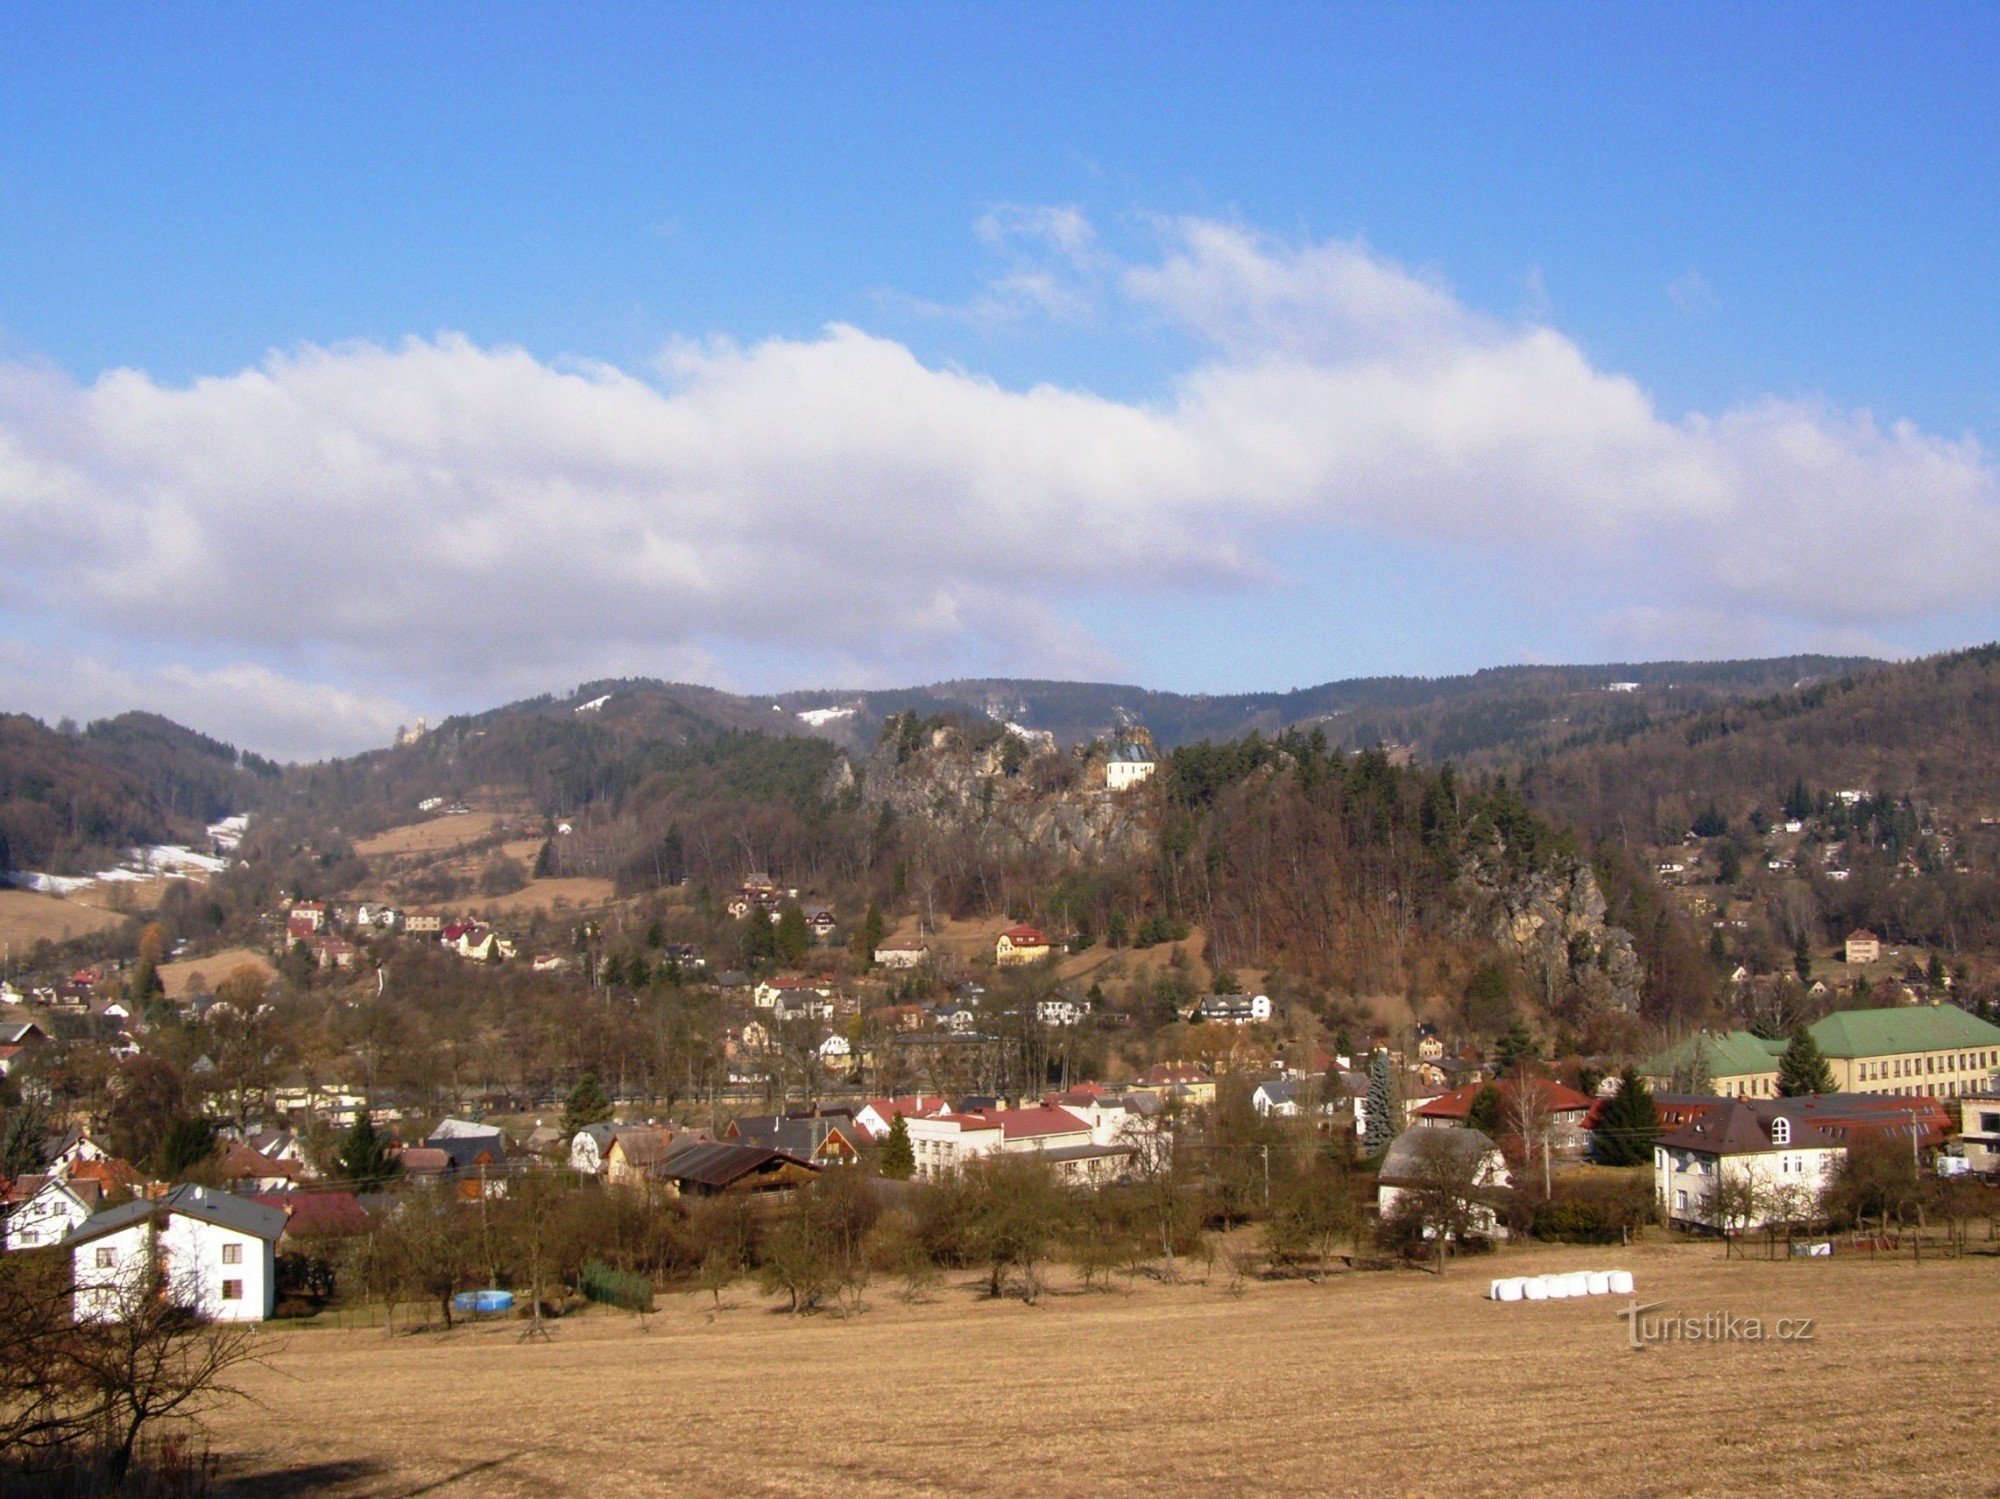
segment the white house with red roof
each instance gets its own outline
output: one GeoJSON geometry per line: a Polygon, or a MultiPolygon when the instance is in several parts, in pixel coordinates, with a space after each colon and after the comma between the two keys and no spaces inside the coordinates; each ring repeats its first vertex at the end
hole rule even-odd
{"type": "Polygon", "coordinates": [[[870,1098],[852,1115],[856,1123],[878,1141],[887,1137],[895,1117],[900,1114],[907,1121],[932,1117],[951,1112],[949,1101],[941,1096],[916,1094],[896,1097],[870,1098]]]}
{"type": "Polygon", "coordinates": [[[1133,1146],[1098,1141],[1092,1121],[1068,1107],[1040,1105],[945,1114],[906,1122],[921,1179],[934,1180],[983,1158],[999,1154],[1031,1154],[1041,1157],[1065,1180],[1075,1184],[1095,1185],[1117,1177],[1134,1155],[1133,1146]]]}
{"type": "Polygon", "coordinates": [[[906,1117],[906,1126],[915,1158],[917,1179],[936,1180],[945,1177],[979,1159],[998,1153],[1003,1145],[1003,1127],[981,1115],[951,1112],[913,1119],[906,1117]]]}
{"type": "Polygon", "coordinates": [[[1050,939],[1040,929],[1030,925],[1022,924],[1005,929],[996,939],[995,952],[996,964],[1003,967],[1027,965],[1048,958],[1052,950],[1050,939]]]}

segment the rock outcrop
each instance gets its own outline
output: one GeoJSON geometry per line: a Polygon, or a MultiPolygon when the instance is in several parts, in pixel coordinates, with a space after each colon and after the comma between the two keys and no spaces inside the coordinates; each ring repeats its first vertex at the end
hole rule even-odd
{"type": "Polygon", "coordinates": [[[908,725],[892,722],[860,770],[862,806],[887,809],[899,819],[947,833],[972,832],[982,851],[1003,857],[1031,851],[1067,862],[1147,854],[1153,849],[1156,832],[1156,793],[1149,785],[1115,794],[1106,790],[1101,745],[1061,751],[1045,738],[1000,727],[968,730],[954,724],[908,725]]]}
{"type": "Polygon", "coordinates": [[[1607,903],[1589,863],[1570,856],[1540,871],[1508,877],[1490,863],[1476,863],[1465,875],[1471,920],[1504,949],[1518,954],[1545,1000],[1551,1002],[1573,993],[1587,1006],[1637,1011],[1645,973],[1629,932],[1606,922],[1607,903]]]}

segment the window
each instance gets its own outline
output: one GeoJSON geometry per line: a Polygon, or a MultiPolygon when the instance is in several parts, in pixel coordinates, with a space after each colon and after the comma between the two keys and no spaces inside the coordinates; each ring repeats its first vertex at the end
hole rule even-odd
{"type": "Polygon", "coordinates": [[[98,1247],[95,1252],[94,1262],[97,1269],[110,1269],[114,1267],[116,1262],[116,1252],[114,1248],[108,1247],[98,1247]]]}
{"type": "Polygon", "coordinates": [[[232,1279],[222,1281],[221,1298],[226,1301],[239,1301],[243,1299],[243,1281],[232,1279]]]}
{"type": "Polygon", "coordinates": [[[1780,1117],[1774,1120],[1772,1126],[1772,1139],[1774,1144],[1780,1146],[1788,1146],[1791,1142],[1791,1125],[1788,1119],[1780,1117]]]}
{"type": "Polygon", "coordinates": [[[222,1263],[226,1265],[240,1265],[242,1261],[242,1245],[238,1243],[227,1243],[222,1246],[222,1263]]]}

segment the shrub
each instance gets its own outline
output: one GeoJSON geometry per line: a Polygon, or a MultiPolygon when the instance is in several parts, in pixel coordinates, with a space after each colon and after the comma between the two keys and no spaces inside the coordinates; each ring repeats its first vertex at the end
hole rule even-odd
{"type": "Polygon", "coordinates": [[[584,1266],[580,1279],[580,1288],[587,1299],[639,1312],[652,1311],[654,1292],[650,1280],[643,1275],[614,1269],[597,1260],[592,1260],[584,1266]]]}

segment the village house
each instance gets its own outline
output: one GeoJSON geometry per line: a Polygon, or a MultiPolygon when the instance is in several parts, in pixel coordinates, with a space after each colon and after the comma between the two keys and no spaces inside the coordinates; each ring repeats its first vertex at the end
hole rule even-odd
{"type": "Polygon", "coordinates": [[[679,1197],[709,1197],[728,1193],[780,1198],[813,1181],[819,1169],[809,1161],[770,1148],[727,1140],[689,1143],[677,1147],[653,1171],[654,1178],[679,1197]]]}
{"type": "Polygon", "coordinates": [[[1035,1006],[1037,1022],[1045,1026],[1068,1027],[1078,1025],[1088,1018],[1089,1008],[1087,1003],[1066,995],[1057,995],[1037,1000],[1035,1006]]]}
{"type": "MultiPolygon", "coordinates": [[[[1598,1101],[1555,1080],[1533,1077],[1520,1080],[1509,1078],[1494,1084],[1500,1097],[1500,1131],[1509,1134],[1517,1133],[1524,1119],[1539,1124],[1544,1138],[1524,1143],[1533,1148],[1545,1145],[1557,1155],[1581,1155],[1590,1145],[1586,1122],[1598,1101]]],[[[1474,1103],[1485,1084],[1470,1084],[1435,1097],[1412,1109],[1412,1123],[1418,1127],[1466,1128],[1474,1103]]]]}
{"type": "Polygon", "coordinates": [[[428,936],[438,936],[442,931],[445,924],[445,917],[434,913],[409,913],[404,917],[403,930],[407,935],[428,936]]]}
{"type": "Polygon", "coordinates": [[[1844,946],[1845,962],[1850,965],[1865,965],[1879,962],[1881,955],[1881,944],[1878,936],[1865,928],[1859,928],[1846,935],[1844,946]]]}
{"type": "Polygon", "coordinates": [[[1961,1115],[1958,1134],[1960,1151],[1971,1170],[1987,1175],[2000,1174],[2000,1092],[1989,1091],[1963,1096],[1959,1101],[1961,1115]]]}
{"type": "Polygon", "coordinates": [[[1208,995],[1200,998],[1186,1016],[1192,1022],[1243,1025],[1266,1023],[1272,1019],[1272,1003],[1267,995],[1208,995]]]}
{"type": "Polygon", "coordinates": [[[831,1019],[833,985],[826,980],[786,974],[757,983],[752,994],[752,1002],[757,1009],[785,1011],[776,1018],[783,1019],[801,1017],[831,1019]],[[823,1005],[808,1001],[822,1001],[823,1005]]]}
{"type": "Polygon", "coordinates": [[[1216,1082],[1206,1067],[1197,1062],[1156,1063],[1140,1073],[1131,1085],[1133,1091],[1151,1094],[1161,1099],[1174,1098],[1193,1106],[1213,1105],[1216,1095],[1216,1082]]]}
{"type": "Polygon", "coordinates": [[[194,1184],[182,1184],[159,1199],[143,1198],[96,1213],[64,1241],[72,1260],[75,1317],[79,1321],[117,1321],[132,1297],[149,1294],[155,1276],[164,1277],[170,1294],[190,1309],[218,1321],[262,1321],[272,1314],[276,1288],[275,1254],[286,1220],[284,1212],[252,1200],[194,1184]]]}
{"type": "Polygon", "coordinates": [[[9,1252],[54,1245],[83,1224],[102,1203],[102,1184],[94,1180],[71,1180],[59,1175],[34,1174],[21,1176],[13,1183],[11,1204],[4,1224],[4,1249],[9,1252]]]}
{"type": "Polygon", "coordinates": [[[1846,1152],[1845,1141],[1831,1130],[1780,1111],[1774,1101],[1737,1102],[1660,1137],[1655,1146],[1655,1191],[1664,1213],[1677,1225],[1729,1232],[1756,1228],[1776,1219],[1804,1217],[1812,1213],[1846,1152]]]}
{"type": "Polygon", "coordinates": [[[950,1112],[950,1105],[942,1096],[917,1094],[897,1097],[870,1098],[853,1115],[856,1124],[878,1141],[887,1137],[891,1129],[893,1120],[899,1113],[907,1120],[950,1112]]]}
{"type": "Polygon", "coordinates": [[[892,942],[879,946],[874,950],[873,959],[877,966],[894,970],[909,970],[917,968],[929,961],[931,955],[928,946],[920,942],[892,942]]]}
{"type": "Polygon", "coordinates": [[[869,1132],[849,1115],[831,1113],[811,1115],[769,1116],[745,1116],[730,1122],[723,1130],[723,1139],[767,1148],[821,1167],[856,1164],[872,1140],[869,1132]]]}
{"type": "Polygon", "coordinates": [[[1500,1221],[1491,1196],[1512,1186],[1511,1177],[1499,1147],[1480,1131],[1468,1128],[1444,1131],[1406,1130],[1385,1151],[1377,1176],[1377,1210],[1382,1219],[1394,1219],[1410,1194],[1422,1197],[1461,1182],[1467,1190],[1463,1198],[1453,1194],[1455,1215],[1462,1215],[1471,1232],[1483,1238],[1505,1238],[1508,1233],[1500,1221]],[[1428,1157],[1441,1152],[1447,1159],[1435,1163],[1428,1157]]]}
{"type": "MultiPolygon", "coordinates": [[[[651,1177],[652,1172],[664,1161],[682,1134],[669,1127],[624,1127],[613,1134],[602,1158],[604,1180],[611,1185],[644,1186],[651,1177]]],[[[712,1138],[704,1131],[699,1134],[700,1139],[712,1138]]]]}
{"type": "Polygon", "coordinates": [[[325,903],[316,901],[303,901],[292,904],[287,917],[289,934],[296,937],[308,937],[325,930],[328,922],[328,911],[325,903]]]}
{"type": "Polygon", "coordinates": [[[1030,925],[1022,924],[1008,928],[997,937],[995,947],[995,962],[1000,967],[1023,966],[1047,959],[1052,951],[1050,940],[1041,930],[1030,925]]]}
{"type": "MultiPolygon", "coordinates": [[[[615,1122],[607,1121],[584,1126],[572,1137],[568,1157],[569,1168],[582,1175],[595,1177],[604,1174],[606,1156],[621,1129],[629,1128],[615,1122]]],[[[635,1129],[643,1126],[628,1126],[635,1129]]]]}

